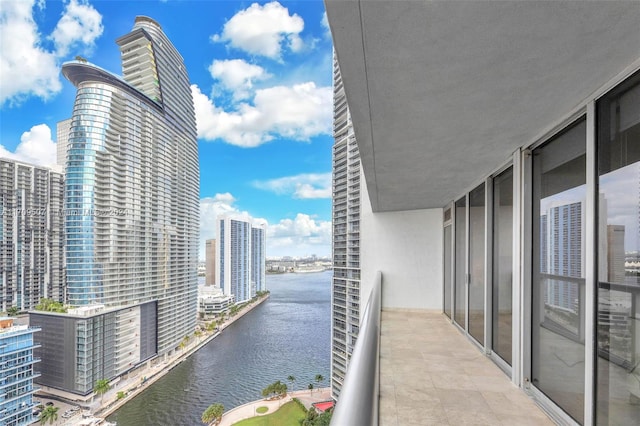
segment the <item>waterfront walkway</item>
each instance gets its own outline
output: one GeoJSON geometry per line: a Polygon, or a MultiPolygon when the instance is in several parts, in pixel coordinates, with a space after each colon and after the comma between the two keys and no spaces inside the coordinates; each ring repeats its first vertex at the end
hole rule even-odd
{"type": "Polygon", "coordinates": [[[276,411],[281,406],[290,401],[295,397],[308,408],[315,402],[319,402],[331,400],[330,388],[320,388],[311,392],[308,390],[303,390],[291,392],[283,399],[275,400],[258,400],[240,406],[225,412],[219,426],[230,426],[242,420],[253,417],[267,415],[276,411]],[[256,413],[258,407],[267,407],[268,411],[261,414],[256,413]]]}

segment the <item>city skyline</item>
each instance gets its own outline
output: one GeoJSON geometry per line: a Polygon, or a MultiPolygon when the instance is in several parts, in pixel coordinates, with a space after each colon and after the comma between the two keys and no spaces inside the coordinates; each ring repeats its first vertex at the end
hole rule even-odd
{"type": "Polygon", "coordinates": [[[129,30],[129,24],[138,14],[156,19],[184,57],[195,98],[201,173],[200,203],[201,207],[199,259],[204,260],[205,239],[215,238],[215,217],[222,213],[232,213],[264,219],[268,222],[267,256],[330,255],[331,231],[330,187],[331,183],[331,43],[322,1],[296,3],[276,2],[245,3],[235,2],[155,2],[147,1],[120,3],[75,0],[68,2],[3,2],[0,8],[3,35],[8,35],[1,51],[4,75],[13,80],[13,85],[2,85],[0,100],[3,125],[0,143],[0,157],[8,157],[43,165],[55,164],[56,124],[71,116],[74,94],[73,86],[61,76],[61,64],[79,56],[121,75],[121,71],[115,38],[129,30]],[[35,64],[15,56],[18,51],[28,52],[35,64]],[[185,22],[189,22],[189,31],[182,31],[185,22]]]}

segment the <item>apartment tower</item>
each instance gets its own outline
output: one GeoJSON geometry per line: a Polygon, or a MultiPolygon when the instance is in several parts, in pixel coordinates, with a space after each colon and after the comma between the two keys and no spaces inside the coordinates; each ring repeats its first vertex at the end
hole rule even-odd
{"type": "Polygon", "coordinates": [[[360,158],[337,58],[334,53],[333,69],[334,105],[333,127],[334,131],[333,162],[333,176],[332,180],[333,192],[333,253],[334,271],[332,289],[332,327],[331,388],[333,398],[338,398],[345,376],[350,357],[354,348],[359,328],[360,303],[360,158]]]}
{"type": "Polygon", "coordinates": [[[0,317],[0,424],[10,426],[22,426],[32,424],[34,420],[32,412],[35,407],[33,395],[37,388],[33,386],[33,379],[39,375],[34,370],[34,364],[40,361],[33,356],[34,344],[33,333],[41,330],[25,325],[16,325],[13,318],[5,317],[0,317]]]}
{"type": "Polygon", "coordinates": [[[62,206],[63,200],[64,180],[63,175],[47,168],[0,158],[0,310],[16,307],[21,311],[33,309],[43,297],[64,301],[64,251],[62,206]]]}
{"type": "Polygon", "coordinates": [[[123,72],[122,78],[82,60],[65,63],[62,70],[66,78],[77,87],[77,93],[70,125],[66,166],[66,228],[68,303],[75,306],[102,304],[108,308],[157,300],[158,353],[162,354],[175,350],[183,337],[194,330],[196,318],[199,217],[199,173],[195,116],[188,75],[182,58],[155,20],[138,15],[131,32],[116,40],[120,48],[123,72]]]}
{"type": "Polygon", "coordinates": [[[205,285],[215,285],[216,261],[216,239],[210,239],[206,240],[205,251],[205,285]]]}
{"type": "Polygon", "coordinates": [[[217,238],[216,257],[218,265],[216,279],[216,285],[222,289],[225,295],[233,295],[236,303],[241,303],[254,297],[257,291],[262,291],[266,290],[265,279],[265,225],[254,223],[249,219],[231,215],[222,215],[217,218],[217,238]]]}

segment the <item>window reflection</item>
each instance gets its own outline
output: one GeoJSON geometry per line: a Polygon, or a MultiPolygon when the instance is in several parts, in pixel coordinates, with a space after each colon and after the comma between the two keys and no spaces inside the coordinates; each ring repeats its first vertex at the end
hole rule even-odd
{"type": "Polygon", "coordinates": [[[533,152],[533,239],[534,245],[532,269],[532,383],[580,423],[584,421],[584,375],[585,365],[584,330],[585,254],[586,150],[586,123],[581,120],[566,131],[533,152]]]}
{"type": "Polygon", "coordinates": [[[598,165],[599,169],[598,192],[598,283],[597,348],[598,353],[597,394],[597,423],[612,425],[637,424],[640,414],[640,316],[638,312],[640,300],[640,90],[639,76],[635,76],[598,102],[598,165]]]}

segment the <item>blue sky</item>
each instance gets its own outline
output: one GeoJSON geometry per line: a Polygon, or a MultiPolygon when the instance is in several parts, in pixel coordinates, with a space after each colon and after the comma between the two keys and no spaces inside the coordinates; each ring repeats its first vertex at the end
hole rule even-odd
{"type": "Polygon", "coordinates": [[[115,39],[131,31],[136,15],[145,15],[157,20],[184,58],[191,81],[198,124],[200,163],[201,233],[201,258],[205,239],[215,237],[214,221],[218,213],[231,212],[266,220],[268,224],[267,256],[329,255],[331,251],[331,189],[332,45],[322,1],[271,2],[150,0],[140,1],[84,1],[0,0],[0,156],[46,165],[55,164],[56,122],[70,117],[76,89],[60,74],[61,63],[80,55],[102,68],[121,75],[120,55],[115,39]]]}

